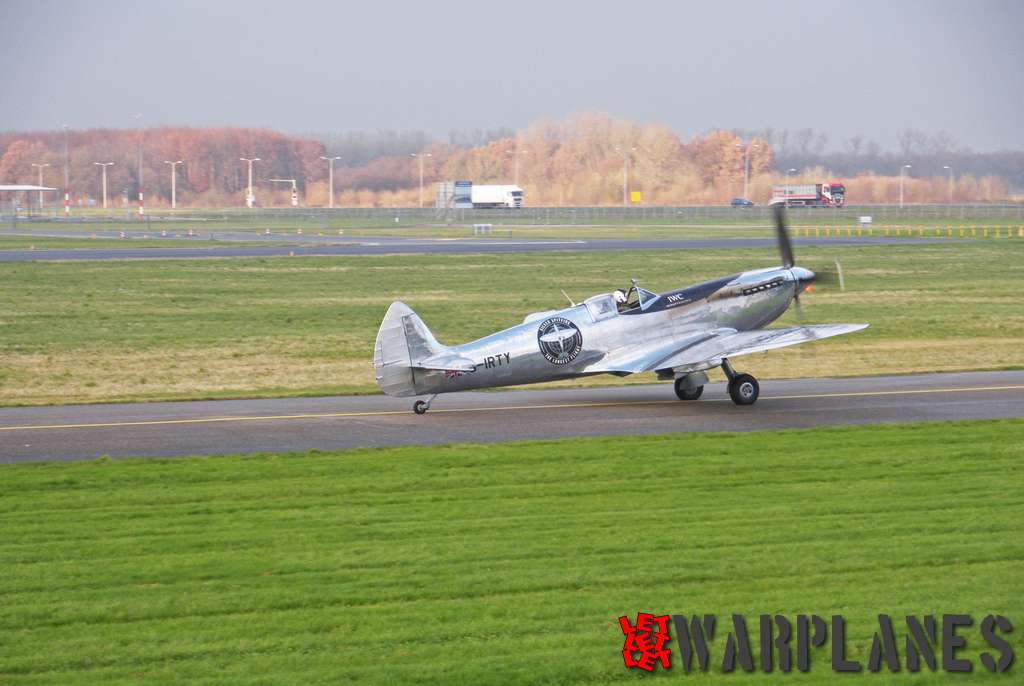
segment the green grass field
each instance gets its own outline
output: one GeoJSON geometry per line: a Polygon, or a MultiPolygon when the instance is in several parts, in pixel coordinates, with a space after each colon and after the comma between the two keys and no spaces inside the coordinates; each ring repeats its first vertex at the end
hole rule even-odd
{"type": "MultiPolygon", "coordinates": [[[[238,457],[60,463],[3,467],[0,538],[0,681],[6,684],[185,683],[257,683],[582,684],[633,681],[621,663],[617,616],[639,612],[743,614],[756,619],[759,613],[845,615],[850,656],[865,663],[878,614],[1003,614],[1013,622],[1017,664],[1003,680],[984,672],[976,656],[983,645],[976,626],[964,633],[978,682],[1007,683],[1020,676],[1024,624],[1024,420],[822,429],[744,434],[699,434],[238,457]]],[[[732,675],[734,683],[824,683],[833,677],[824,648],[806,675],[732,675]]],[[[883,674],[842,677],[856,683],[963,683],[963,674],[883,674]]],[[[690,675],[687,683],[719,683],[722,674],[690,675]]],[[[725,630],[713,642],[712,663],[721,663],[725,630]]]]}
{"type": "MultiPolygon", "coordinates": [[[[401,299],[417,310],[443,343],[463,342],[518,323],[526,313],[563,306],[560,288],[578,300],[625,285],[636,275],[645,287],[659,291],[742,270],[778,263],[772,250],[736,250],[356,257],[9,263],[0,268],[0,405],[148,399],[376,392],[370,360],[377,327],[391,300],[401,299]]],[[[872,328],[854,335],[744,358],[744,368],[764,378],[1024,367],[1024,306],[1019,294],[1024,286],[1024,241],[954,241],[932,245],[825,247],[799,250],[799,262],[813,268],[841,257],[849,286],[845,294],[822,289],[803,298],[808,322],[870,322],[872,328]]],[[[623,383],[611,377],[594,377],[585,383],[623,383]]],[[[653,381],[650,374],[627,378],[625,382],[653,381]]],[[[795,323],[790,313],[778,325],[795,323]]]]}

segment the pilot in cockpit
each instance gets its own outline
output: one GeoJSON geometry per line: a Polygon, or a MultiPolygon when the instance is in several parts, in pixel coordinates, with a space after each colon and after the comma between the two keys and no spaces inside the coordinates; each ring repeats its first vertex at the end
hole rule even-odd
{"type": "Polygon", "coordinates": [[[618,311],[621,312],[627,308],[627,293],[620,289],[616,289],[613,294],[614,300],[615,300],[618,311]]]}

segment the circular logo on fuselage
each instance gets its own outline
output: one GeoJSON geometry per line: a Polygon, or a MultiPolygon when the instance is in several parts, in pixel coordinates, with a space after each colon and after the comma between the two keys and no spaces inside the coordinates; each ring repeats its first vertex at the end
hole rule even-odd
{"type": "Polygon", "coordinates": [[[567,319],[560,317],[553,317],[544,321],[540,326],[537,334],[540,351],[549,362],[556,365],[563,365],[572,362],[578,355],[582,347],[582,335],[577,326],[567,319]]]}

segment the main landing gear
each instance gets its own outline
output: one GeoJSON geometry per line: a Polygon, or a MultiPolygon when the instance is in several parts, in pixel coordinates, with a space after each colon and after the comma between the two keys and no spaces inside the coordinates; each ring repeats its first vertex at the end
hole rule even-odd
{"type": "Polygon", "coordinates": [[[437,394],[433,394],[429,399],[425,401],[419,400],[415,401],[413,405],[413,409],[414,413],[418,415],[422,415],[426,413],[429,409],[432,402],[437,396],[437,394]]]}
{"type": "Polygon", "coordinates": [[[703,384],[707,382],[707,377],[705,373],[700,372],[695,374],[691,374],[675,379],[674,386],[675,393],[680,400],[696,400],[700,398],[703,392],[703,384]]]}
{"type": "Polygon", "coordinates": [[[751,375],[743,373],[737,373],[727,359],[722,359],[722,368],[728,379],[728,390],[731,398],[736,405],[751,405],[755,403],[759,396],[759,385],[757,380],[751,375]]]}

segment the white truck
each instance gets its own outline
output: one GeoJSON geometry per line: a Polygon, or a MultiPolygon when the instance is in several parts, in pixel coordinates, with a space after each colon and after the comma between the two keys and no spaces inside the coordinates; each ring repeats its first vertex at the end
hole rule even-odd
{"type": "Polygon", "coordinates": [[[792,206],[843,207],[845,200],[845,185],[837,181],[812,184],[790,184],[773,186],[770,205],[781,204],[792,206]]]}
{"type": "Polygon", "coordinates": [[[471,188],[471,197],[472,207],[477,209],[498,208],[521,208],[523,204],[523,191],[518,185],[478,185],[474,184],[471,188]]]}

